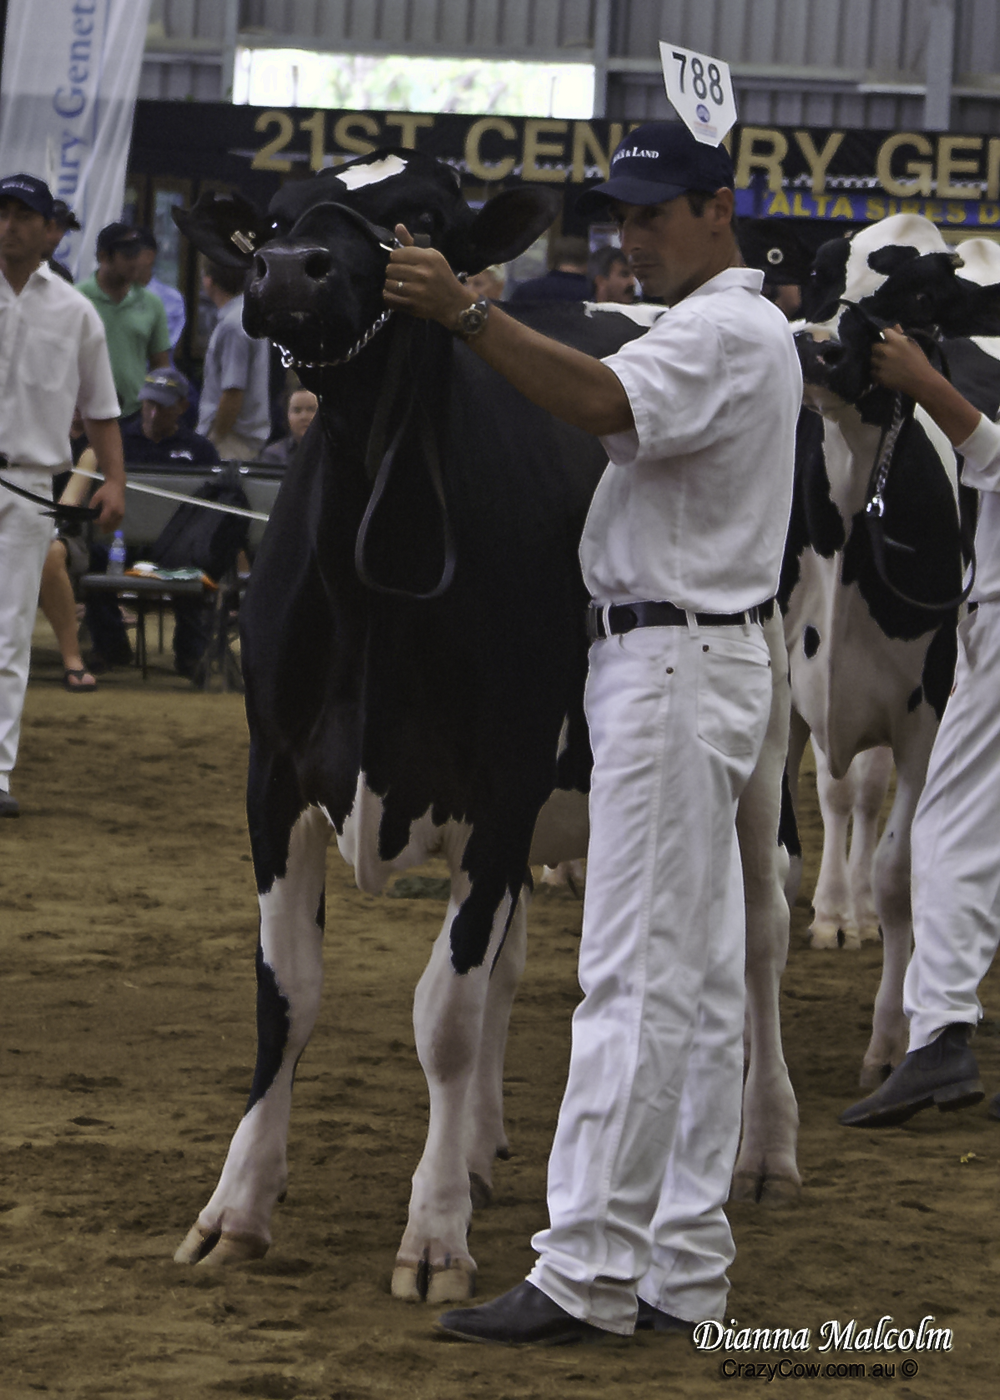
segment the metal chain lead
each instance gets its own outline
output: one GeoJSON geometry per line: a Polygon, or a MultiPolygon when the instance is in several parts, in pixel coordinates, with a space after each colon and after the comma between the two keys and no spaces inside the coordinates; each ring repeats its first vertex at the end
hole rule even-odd
{"type": "Polygon", "coordinates": [[[279,350],[283,368],[288,369],[337,367],[347,363],[357,356],[386,324],[393,314],[393,308],[387,308],[342,358],[332,361],[307,362],[297,359],[292,352],[277,342],[274,343],[279,350]]]}

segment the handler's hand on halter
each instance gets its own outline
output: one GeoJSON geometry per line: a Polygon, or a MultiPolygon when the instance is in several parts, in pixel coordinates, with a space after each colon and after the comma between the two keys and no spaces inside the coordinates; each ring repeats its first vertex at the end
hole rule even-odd
{"type": "Polygon", "coordinates": [[[884,330],[882,341],[874,345],[871,354],[872,377],[883,387],[904,392],[914,398],[919,398],[920,388],[937,375],[919,345],[904,334],[899,325],[884,330]]]}
{"type": "Polygon", "coordinates": [[[417,247],[405,226],[399,223],[393,232],[401,245],[390,253],[384,290],[384,300],[389,307],[406,312],[420,319],[436,320],[450,329],[454,325],[457,314],[474,303],[475,298],[461,283],[442,254],[436,249],[417,247]]]}

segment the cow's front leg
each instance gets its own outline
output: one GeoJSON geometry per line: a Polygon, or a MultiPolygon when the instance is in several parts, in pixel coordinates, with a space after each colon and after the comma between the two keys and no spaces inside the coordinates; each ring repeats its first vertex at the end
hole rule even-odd
{"type": "Polygon", "coordinates": [[[781,637],[771,624],[767,632],[774,676],[771,717],[761,756],[739,803],[737,819],[746,903],[746,964],[748,1067],[744,1086],[742,1137],[731,1190],[732,1199],[784,1207],[800,1197],[801,1181],[796,1162],[798,1119],[797,1106],[782,1049],[779,1007],[780,979],[786,963],[790,929],[789,908],[784,891],[787,857],[778,842],[782,781],[789,728],[789,696],[781,637]]]}
{"type": "Polygon", "coordinates": [[[233,1138],[217,1188],[175,1256],[176,1262],[206,1264],[242,1262],[264,1255],[271,1243],[270,1220],[274,1205],[284,1194],[287,1177],[286,1147],[295,1067],[312,1033],[322,988],[322,938],[325,856],[330,830],[323,813],[312,807],[300,815],[291,832],[286,870],[260,898],[260,934],[257,952],[257,1059],[247,1110],[233,1138]]]}
{"type": "Polygon", "coordinates": [[[524,954],[524,910],[516,911],[511,926],[512,947],[505,947],[491,978],[491,970],[510,912],[509,896],[504,899],[495,917],[488,950],[482,964],[466,973],[456,973],[451,961],[450,928],[469,884],[460,872],[453,880],[453,890],[445,922],[414,995],[414,1025],[417,1049],[429,1089],[430,1117],[425,1151],[413,1176],[408,1221],[393,1270],[392,1293],[398,1298],[439,1303],[464,1300],[474,1295],[476,1267],[466,1243],[473,1205],[470,1169],[488,1184],[493,1155],[507,1149],[502,1124],[502,1060],[509,1010],[524,954]],[[511,968],[501,971],[510,953],[511,968]]]}

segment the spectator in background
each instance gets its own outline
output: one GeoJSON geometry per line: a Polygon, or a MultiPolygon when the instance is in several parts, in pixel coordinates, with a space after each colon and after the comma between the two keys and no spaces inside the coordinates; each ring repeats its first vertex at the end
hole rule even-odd
{"type": "Polygon", "coordinates": [[[285,467],[290,464],[296,450],[318,410],[318,399],[316,395],[300,385],[288,393],[286,416],[289,430],[287,435],[263,449],[260,455],[260,461],[285,467]]]}
{"type": "Polygon", "coordinates": [[[256,460],[270,436],[269,385],[269,342],[264,339],[252,339],[244,330],[242,324],[244,273],[208,262],[203,278],[203,289],[218,311],[218,317],[207,347],[197,432],[208,437],[224,460],[256,460]]]}
{"type": "Polygon", "coordinates": [[[618,247],[607,245],[597,250],[591,257],[588,268],[594,288],[593,301],[600,303],[632,304],[635,300],[636,284],[625,253],[618,247]]]}
{"type": "MultiPolygon", "coordinates": [[[[89,553],[81,525],[61,525],[50,546],[43,569],[39,597],[39,604],[55,635],[64,668],[63,686],[69,693],[91,693],[97,689],[97,680],[85,666],[80,648],[77,608],[73,582],[88,570],[89,553]]],[[[88,477],[73,472],[58,498],[61,505],[82,505],[94,484],[88,477]]],[[[88,448],[81,456],[79,466],[86,471],[95,471],[97,464],[93,450],[88,448]]]]}
{"type": "Polygon", "coordinates": [[[609,245],[592,254],[588,269],[595,290],[591,301],[617,301],[624,305],[631,305],[636,298],[636,281],[629,266],[629,262],[622,250],[609,245]]]}
{"type": "Polygon", "coordinates": [[[587,272],[589,250],[585,238],[562,236],[552,241],[552,268],[544,276],[526,281],[517,286],[509,299],[509,304],[551,300],[587,300],[590,296],[590,283],[587,272]]]}
{"type": "Polygon", "coordinates": [[[206,437],[181,425],[181,420],[188,409],[191,390],[189,382],[176,368],[172,366],[149,373],[139,394],[141,414],[123,428],[123,446],[126,465],[164,464],[174,461],[183,461],[196,465],[217,465],[220,459],[215,447],[206,437]]]}
{"type": "Polygon", "coordinates": [[[465,286],[477,297],[497,301],[502,299],[506,281],[506,274],[503,265],[496,264],[488,267],[476,274],[471,275],[466,279],[465,286]]]}
{"type": "Polygon", "coordinates": [[[80,231],[81,225],[64,200],[56,199],[53,202],[53,216],[47,236],[47,248],[45,259],[52,271],[69,283],[73,283],[72,275],[66,266],[55,259],[55,252],[68,231],[80,231]]]}
{"type": "Polygon", "coordinates": [[[126,420],[138,411],[140,390],[148,370],[165,367],[169,364],[171,342],[163,303],[144,287],[136,285],[143,244],[138,229],[117,221],[103,228],[97,238],[98,268],[94,275],[82,283],[79,289],[95,306],[105,327],[115,386],[119,397],[121,417],[126,420]]]}
{"type": "Polygon", "coordinates": [[[140,245],[136,282],[161,300],[165,309],[172,352],[175,351],[183,332],[186,320],[186,308],[183,296],[178,289],[164,282],[153,274],[158,252],[158,243],[152,231],[143,225],[137,228],[140,245]]]}

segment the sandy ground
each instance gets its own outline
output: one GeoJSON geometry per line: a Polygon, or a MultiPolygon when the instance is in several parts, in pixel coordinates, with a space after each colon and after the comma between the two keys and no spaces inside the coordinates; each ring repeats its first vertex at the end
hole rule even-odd
{"type": "MultiPolygon", "coordinates": [[[[4,959],[0,1051],[0,1398],[14,1400],[40,1395],[169,1400],[231,1396],[365,1400],[398,1395],[439,1398],[726,1396],[746,1379],[723,1374],[722,1359],[748,1360],[746,1352],[698,1353],[680,1338],[612,1339],[602,1347],[522,1351],[464,1346],[436,1338],[429,1309],[392,1301],[388,1281],[425,1125],[426,1095],[413,1047],[409,998],[444,912],[435,898],[372,899],[359,893],[335,854],[329,864],[326,1002],[299,1075],[290,1149],[291,1183],[268,1258],[239,1272],[204,1272],[175,1265],[170,1256],[212,1189],[244,1101],[253,1060],[253,953],[257,918],[242,804],[246,734],[239,696],[194,693],[157,659],[149,681],[117,671],[89,698],[66,695],[50,640],[40,629],[15,786],[24,814],[0,828],[0,945],[4,959]]],[[[853,1100],[879,968],[879,951],[812,953],[807,946],[808,906],[799,903],[783,997],[786,1044],[801,1108],[802,1204],[786,1212],[732,1208],[738,1248],[729,1311],[743,1326],[812,1328],[812,1351],[757,1354],[756,1359],[818,1365],[821,1375],[761,1378],[786,1397],[860,1395],[882,1385],[898,1397],[993,1397],[997,1390],[1000,1128],[981,1107],[955,1115],[923,1114],[903,1129],[853,1134],[836,1125],[837,1110],[853,1100]],[[829,1319],[872,1327],[884,1313],[914,1328],[927,1313],[955,1334],[950,1353],[902,1356],[817,1352],[819,1326],[829,1319]],[[849,1379],[823,1373],[829,1364],[866,1368],[849,1379]]],[[[531,1265],[530,1234],[545,1223],[544,1166],[565,1073],[581,905],[563,892],[536,898],[527,972],[514,1011],[507,1081],[509,1130],[515,1157],[497,1170],[495,1204],[473,1222],[483,1298],[512,1287],[531,1265]]],[[[1000,1087],[1000,989],[995,974],[983,992],[987,1018],[976,1049],[990,1093],[1000,1087]]],[[[806,818],[807,878],[815,866],[819,831],[812,805],[806,818]]]]}

